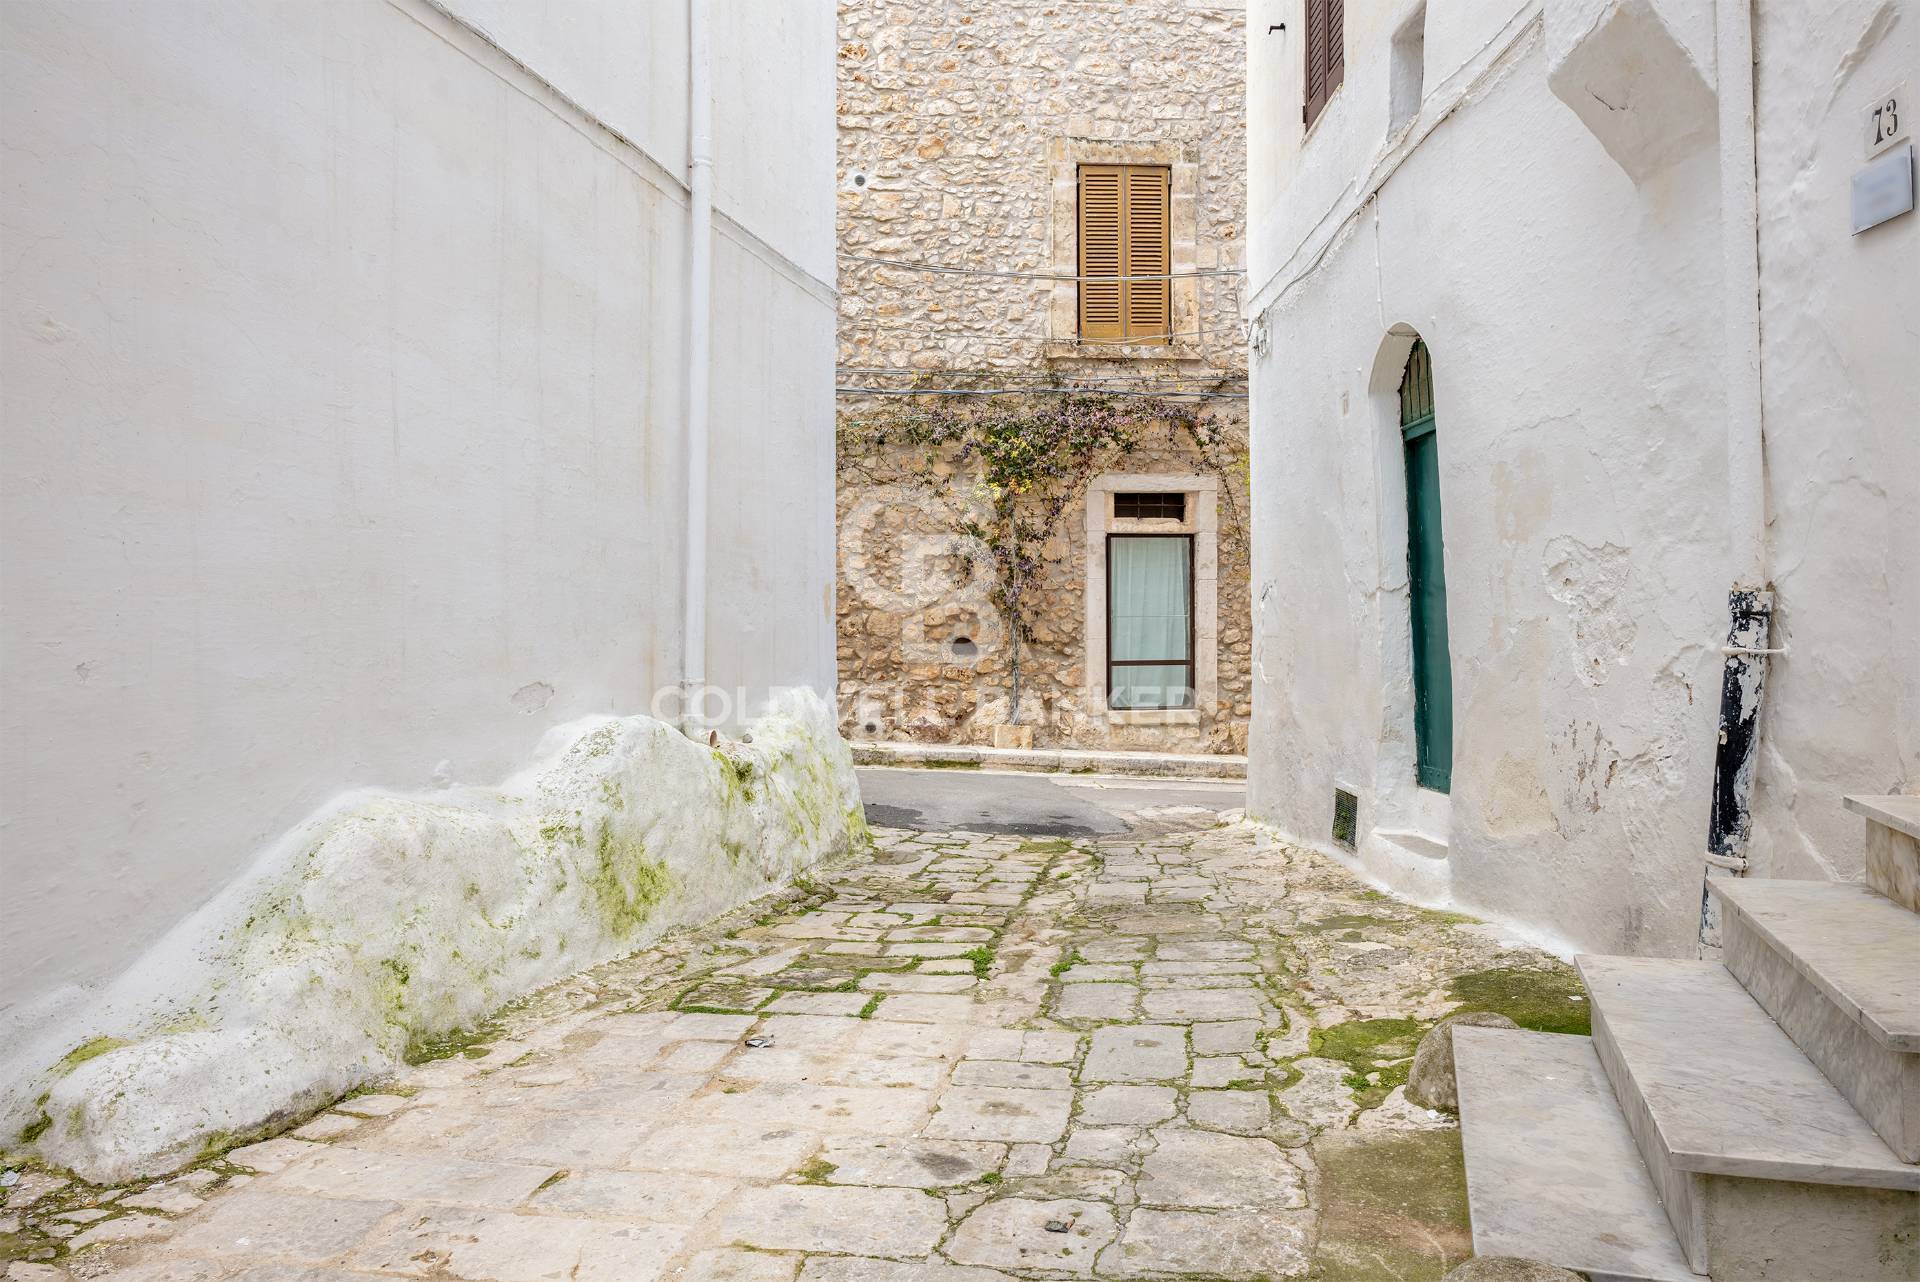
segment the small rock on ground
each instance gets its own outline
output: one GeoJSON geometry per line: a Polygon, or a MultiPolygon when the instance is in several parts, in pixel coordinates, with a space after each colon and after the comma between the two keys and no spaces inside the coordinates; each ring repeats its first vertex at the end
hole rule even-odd
{"type": "Polygon", "coordinates": [[[1513,1020],[1504,1015],[1491,1012],[1466,1012],[1446,1017],[1424,1036],[1418,1046],[1406,1085],[1406,1097],[1424,1106],[1452,1113],[1458,1113],[1458,1095],[1453,1048],[1452,1029],[1458,1025],[1511,1029],[1517,1027],[1513,1020]]]}

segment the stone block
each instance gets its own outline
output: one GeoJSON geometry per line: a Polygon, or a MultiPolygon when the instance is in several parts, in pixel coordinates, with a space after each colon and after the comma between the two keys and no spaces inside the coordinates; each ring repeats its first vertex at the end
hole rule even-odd
{"type": "Polygon", "coordinates": [[[946,1232],[947,1220],[942,1203],[915,1189],[785,1185],[747,1190],[727,1208],[717,1231],[720,1239],[759,1250],[818,1252],[889,1258],[925,1256],[946,1232]]]}
{"type": "Polygon", "coordinates": [[[1113,1125],[1144,1126],[1156,1125],[1173,1117],[1177,1106],[1177,1093],[1168,1086],[1115,1084],[1100,1087],[1086,1093],[1082,1100],[1077,1120],[1082,1125],[1097,1126],[1113,1125]]]}
{"type": "Polygon", "coordinates": [[[517,1166],[478,1162],[442,1154],[388,1153],[336,1146],[282,1173],[275,1182],[277,1188],[334,1197],[366,1197],[504,1209],[518,1204],[556,1172],[555,1166],[517,1166]]]}
{"type": "Polygon", "coordinates": [[[1134,1211],[1107,1272],[1126,1277],[1139,1273],[1167,1273],[1229,1279],[1297,1277],[1305,1274],[1311,1220],[1308,1212],[1206,1212],[1144,1208],[1134,1211]]]}
{"type": "Polygon", "coordinates": [[[824,1176],[830,1183],[841,1184],[934,1188],[971,1183],[998,1168],[1007,1151],[1004,1144],[889,1137],[863,1137],[828,1140],[818,1158],[834,1168],[824,1176]]]}
{"type": "Polygon", "coordinates": [[[691,1223],[701,1218],[737,1186],[728,1178],[680,1173],[588,1170],[565,1172],[564,1177],[536,1191],[529,1204],[543,1210],[606,1218],[618,1217],[672,1223],[691,1223]]]}
{"type": "Polygon", "coordinates": [[[682,1226],[623,1224],[555,1215],[526,1216],[502,1212],[443,1209],[404,1219],[352,1254],[351,1262],[360,1267],[413,1276],[446,1276],[502,1282],[539,1282],[559,1276],[574,1282],[656,1282],[687,1232],[682,1226]]]}
{"type": "Polygon", "coordinates": [[[1066,1131],[1073,1098],[1072,1091],[1032,1089],[952,1086],[940,1098],[937,1111],[922,1133],[935,1138],[1016,1142],[1052,1143],[1066,1131]]]}
{"type": "Polygon", "coordinates": [[[188,1255],[219,1257],[267,1255],[282,1259],[319,1262],[341,1255],[364,1240],[375,1226],[398,1208],[396,1202],[334,1199],[252,1187],[223,1197],[200,1213],[171,1241],[170,1247],[188,1255]]]}
{"type": "Polygon", "coordinates": [[[1080,1075],[1081,1082],[1154,1082],[1185,1078],[1188,1064],[1185,1029],[1175,1026],[1135,1024],[1106,1026],[1095,1030],[1080,1075]]]}
{"type": "Polygon", "coordinates": [[[1116,1236],[1116,1223],[1111,1209],[1097,1202],[1075,1200],[1040,1200],[1005,1198],[977,1208],[961,1223],[945,1251],[958,1264],[1091,1276],[1096,1255],[1116,1236]]]}
{"type": "Polygon", "coordinates": [[[1279,1147],[1267,1140],[1192,1130],[1164,1128],[1154,1133],[1155,1149],[1145,1158],[1138,1192],[1142,1205],[1227,1208],[1266,1204],[1287,1210],[1306,1206],[1304,1179],[1279,1147]]]}

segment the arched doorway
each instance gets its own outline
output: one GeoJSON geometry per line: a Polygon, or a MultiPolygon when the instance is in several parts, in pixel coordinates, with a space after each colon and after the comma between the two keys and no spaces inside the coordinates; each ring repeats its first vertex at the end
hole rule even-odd
{"type": "Polygon", "coordinates": [[[1405,468],[1408,529],[1408,561],[1415,715],[1416,779],[1421,787],[1444,793],[1450,791],[1452,748],[1451,668],[1448,642],[1443,528],[1431,359],[1425,343],[1416,339],[1407,360],[1399,391],[1401,430],[1405,468]]]}

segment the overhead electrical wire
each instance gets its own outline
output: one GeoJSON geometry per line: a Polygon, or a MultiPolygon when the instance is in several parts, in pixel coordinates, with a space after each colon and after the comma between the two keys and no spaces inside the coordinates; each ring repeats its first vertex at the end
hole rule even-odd
{"type": "Polygon", "coordinates": [[[983,388],[885,388],[854,386],[838,386],[836,392],[843,395],[968,397],[1011,395],[1077,394],[1169,400],[1191,399],[1246,400],[1248,394],[1204,391],[1156,391],[1149,389],[1116,389],[1100,387],[1064,387],[1050,386],[983,388]]]}
{"type": "MultiPolygon", "coordinates": [[[[1018,373],[1032,368],[1031,363],[984,366],[944,366],[938,367],[851,365],[837,365],[837,371],[844,374],[957,375],[970,374],[997,374],[1018,373]]],[[[1226,373],[1166,373],[1117,371],[1086,375],[1081,382],[1109,381],[1244,381],[1246,375],[1226,373]]]]}
{"type": "Polygon", "coordinates": [[[933,274],[1053,281],[1058,282],[1091,281],[1114,283],[1137,281],[1163,281],[1209,277],[1244,276],[1244,268],[1209,269],[1146,275],[1091,275],[968,268],[898,259],[850,254],[843,251],[837,257],[851,262],[933,274]]]}
{"type": "Polygon", "coordinates": [[[987,339],[992,341],[1023,342],[1043,341],[1058,346],[1070,345],[1080,347],[1123,345],[1135,345],[1167,339],[1197,338],[1209,334],[1240,333],[1244,336],[1244,329],[1239,325],[1206,327],[1191,331],[1171,332],[1137,335],[1109,339],[1091,338],[1077,338],[1069,341],[1016,335],[1002,336],[959,333],[931,328],[913,329],[860,318],[843,318],[841,323],[847,325],[862,325],[881,332],[972,341],[987,339]]]}

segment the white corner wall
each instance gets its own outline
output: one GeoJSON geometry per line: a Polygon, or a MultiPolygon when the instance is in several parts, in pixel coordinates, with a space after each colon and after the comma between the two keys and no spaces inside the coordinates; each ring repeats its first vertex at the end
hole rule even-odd
{"type": "MultiPolygon", "coordinates": [[[[1328,846],[1334,786],[1361,795],[1361,863],[1400,890],[1527,924],[1565,949],[1681,954],[1694,950],[1734,541],[1726,500],[1722,255],[1716,140],[1706,137],[1636,182],[1548,87],[1542,5],[1427,6],[1423,107],[1405,131],[1390,123],[1391,36],[1417,6],[1404,0],[1348,5],[1346,82],[1310,132],[1299,126],[1298,47],[1265,26],[1299,21],[1299,0],[1257,0],[1250,16],[1250,313],[1265,321],[1267,348],[1253,365],[1256,679],[1249,809],[1298,840],[1328,846]],[[1400,363],[1415,331],[1433,349],[1454,683],[1454,773],[1450,797],[1413,787],[1404,493],[1396,409],[1400,363]]],[[[1753,876],[1858,878],[1862,825],[1839,805],[1843,793],[1920,790],[1920,377],[1901,340],[1920,326],[1920,214],[1850,237],[1846,206],[1872,100],[1911,79],[1920,31],[1901,3],[1849,0],[1831,11],[1768,0],[1756,5],[1762,357],[1771,576],[1778,593],[1775,642],[1792,650],[1771,666],[1754,803],[1753,876]]]]}
{"type": "MultiPolygon", "coordinates": [[[[353,786],[417,789],[505,776],[553,725],[589,714],[645,712],[655,688],[678,679],[683,536],[684,26],[680,5],[569,4],[553,23],[522,5],[455,4],[505,51],[423,0],[280,6],[103,2],[1,6],[0,389],[0,563],[7,611],[0,627],[0,1021],[23,1027],[119,969],[306,815],[353,786]]],[[[731,44],[751,14],[716,29],[716,92],[783,125],[779,149],[720,159],[715,285],[715,487],[751,496],[713,513],[715,684],[832,690],[832,9],[820,4],[764,12],[790,44],[785,59],[731,44]],[[731,187],[796,193],[788,200],[733,198],[731,187]]]]}
{"type": "Polygon", "coordinates": [[[1760,876],[1857,879],[1863,874],[1862,819],[1841,809],[1842,794],[1920,792],[1920,366],[1911,347],[1920,327],[1920,214],[1908,214],[1854,237],[1849,231],[1849,180],[1865,160],[1866,114],[1877,98],[1896,88],[1920,93],[1920,10],[1910,3],[1848,0],[1813,8],[1786,0],[1758,4],[1756,97],[1762,315],[1761,324],[1772,576],[1778,590],[1775,643],[1792,649],[1770,672],[1756,781],[1754,858],[1760,876]]]}

